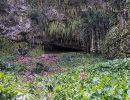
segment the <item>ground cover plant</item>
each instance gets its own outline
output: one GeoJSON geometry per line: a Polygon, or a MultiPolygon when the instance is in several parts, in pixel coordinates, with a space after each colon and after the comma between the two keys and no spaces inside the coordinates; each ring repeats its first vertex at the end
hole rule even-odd
{"type": "Polygon", "coordinates": [[[130,100],[130,0],[0,0],[0,100],[130,100]]]}
{"type": "MultiPolygon", "coordinates": [[[[40,76],[39,74],[27,72],[26,75],[18,74],[20,73],[15,73],[10,71],[6,71],[0,72],[0,91],[2,100],[12,99],[21,100],[25,99],[26,100],[40,100],[44,99],[47,100],[129,100],[130,98],[130,76],[129,71],[130,73],[130,59],[123,59],[107,60],[104,58],[100,56],[96,55],[96,56],[88,54],[76,53],[71,53],[70,55],[64,53],[60,54],[60,60],[58,60],[58,66],[64,67],[64,65],[66,69],[67,70],[61,73],[55,73],[51,75],[47,76],[40,76]],[[80,58],[82,59],[78,60],[76,60],[80,58]]],[[[17,66],[20,68],[20,66],[16,65],[17,66]]]]}

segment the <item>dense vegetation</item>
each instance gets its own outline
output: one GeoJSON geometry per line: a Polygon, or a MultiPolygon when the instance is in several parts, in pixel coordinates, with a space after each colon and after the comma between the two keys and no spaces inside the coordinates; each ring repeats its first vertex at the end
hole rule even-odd
{"type": "Polygon", "coordinates": [[[128,48],[129,50],[129,43],[125,43],[124,40],[128,39],[129,41],[128,35],[130,34],[129,31],[129,1],[125,0],[119,0],[117,3],[117,0],[91,0],[93,1],[83,0],[78,1],[76,0],[64,0],[46,1],[39,0],[39,2],[36,2],[35,0],[31,2],[32,8],[33,17],[37,15],[42,16],[47,18],[45,18],[37,17],[37,21],[41,22],[42,19],[42,25],[46,29],[43,29],[44,33],[45,36],[47,41],[53,42],[54,45],[57,45],[62,44],[60,46],[72,48],[76,48],[80,50],[83,50],[89,53],[101,53],[105,55],[106,57],[111,58],[121,56],[125,56],[129,53],[128,48]],[[47,12],[42,15],[40,11],[44,11],[47,12]],[[111,48],[111,47],[116,45],[117,47],[115,48],[111,48]],[[112,40],[113,37],[113,39],[117,38],[117,40],[112,40]],[[118,42],[122,42],[118,44],[115,43],[118,42]],[[44,7],[42,9],[42,6],[46,6],[44,7]],[[37,10],[39,12],[34,12],[37,10]],[[120,54],[117,54],[117,50],[118,52],[120,54]],[[111,40],[111,43],[107,43],[110,42],[111,40]],[[35,6],[34,4],[35,1],[35,6]],[[123,53],[122,51],[123,48],[123,53]]]}
{"type": "Polygon", "coordinates": [[[0,0],[0,100],[130,100],[130,32],[130,10],[130,0],[0,0]]]}
{"type": "Polygon", "coordinates": [[[4,1],[1,1],[1,17],[0,26],[1,30],[1,34],[9,38],[18,42],[25,42],[28,44],[28,48],[34,48],[38,45],[45,49],[52,49],[56,46],[76,50],[82,50],[88,53],[98,53],[102,54],[108,58],[121,57],[129,56],[129,47],[130,49],[129,42],[129,35],[130,35],[129,30],[130,19],[129,18],[129,0],[119,0],[117,3],[117,0],[91,0],[93,1],[85,0],[52,0],[27,0],[20,1],[20,0],[15,3],[14,0],[9,1],[8,0],[4,1]],[[11,16],[14,15],[14,18],[11,16]]]}
{"type": "MultiPolygon", "coordinates": [[[[65,53],[64,52],[61,56],[60,61],[58,62],[60,66],[66,66],[67,70],[65,72],[44,77],[39,76],[38,74],[32,77],[32,76],[27,77],[27,79],[21,75],[17,75],[17,73],[15,72],[21,71],[19,72],[23,71],[22,68],[27,69],[21,65],[13,65],[7,66],[7,68],[4,72],[0,72],[0,91],[1,89],[0,98],[3,100],[5,100],[14,98],[22,100],[26,98],[28,100],[38,100],[42,99],[57,100],[66,100],[70,99],[75,100],[93,100],[97,99],[102,100],[129,100],[130,98],[130,83],[129,85],[130,80],[129,76],[130,76],[129,72],[130,68],[130,60],[128,59],[123,59],[107,60],[99,56],[89,55],[90,54],[70,53],[69,55],[65,53]],[[11,69],[14,67],[14,70],[11,69]]],[[[12,59],[10,56],[7,60],[12,59]]]]}

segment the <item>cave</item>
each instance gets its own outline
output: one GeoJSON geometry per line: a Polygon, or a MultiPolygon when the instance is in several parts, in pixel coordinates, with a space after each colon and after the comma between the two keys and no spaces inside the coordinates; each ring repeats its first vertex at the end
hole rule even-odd
{"type": "Polygon", "coordinates": [[[45,53],[52,52],[77,52],[84,51],[82,49],[78,48],[73,48],[64,46],[52,45],[44,45],[44,49],[45,53]]]}

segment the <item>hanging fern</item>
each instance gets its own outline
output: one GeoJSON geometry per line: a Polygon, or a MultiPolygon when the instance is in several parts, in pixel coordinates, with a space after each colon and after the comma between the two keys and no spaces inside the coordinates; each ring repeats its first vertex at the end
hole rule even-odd
{"type": "Polygon", "coordinates": [[[61,34],[61,36],[64,32],[65,34],[65,24],[61,22],[55,21],[54,21],[50,23],[49,24],[48,30],[50,34],[61,34]]]}

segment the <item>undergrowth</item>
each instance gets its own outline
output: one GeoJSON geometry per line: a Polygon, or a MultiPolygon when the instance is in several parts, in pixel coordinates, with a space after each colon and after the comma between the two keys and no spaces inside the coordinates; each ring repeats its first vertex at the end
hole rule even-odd
{"type": "MultiPolygon", "coordinates": [[[[106,100],[129,100],[130,98],[130,59],[122,59],[108,60],[98,55],[96,56],[88,54],[74,53],[67,54],[63,53],[61,54],[61,58],[59,61],[59,65],[68,69],[66,72],[54,74],[53,76],[49,77],[42,77],[37,74],[33,77],[33,81],[31,78],[25,82],[22,82],[24,78],[17,73],[12,72],[12,74],[11,75],[11,71],[0,72],[0,95],[2,99],[3,100],[11,99],[22,100],[24,99],[29,100],[38,100],[42,99],[57,100],[70,100],[68,99],[75,100],[106,100]]],[[[12,65],[13,69],[17,72],[23,71],[24,67],[20,67],[23,65],[12,65]]],[[[33,76],[28,76],[31,77],[33,76]]]]}

